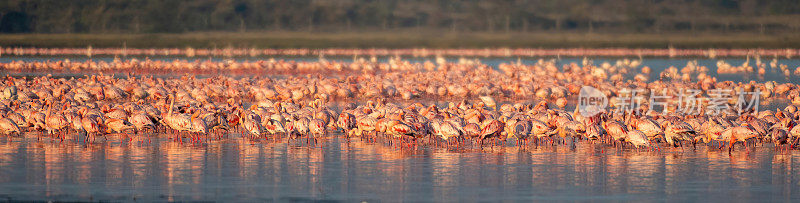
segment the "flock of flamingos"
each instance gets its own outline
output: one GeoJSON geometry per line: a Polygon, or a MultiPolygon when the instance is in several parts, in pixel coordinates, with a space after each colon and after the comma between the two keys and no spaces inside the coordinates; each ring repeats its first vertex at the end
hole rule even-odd
{"type": "MultiPolygon", "coordinates": [[[[264,60],[248,62],[224,61],[174,61],[128,60],[72,62],[68,60],[31,62],[17,61],[0,64],[0,69],[9,74],[61,72],[86,73],[83,77],[54,77],[49,75],[37,77],[5,76],[0,97],[0,133],[10,136],[46,136],[63,139],[69,135],[95,139],[110,136],[168,136],[176,140],[192,142],[238,136],[256,139],[270,139],[310,143],[323,136],[338,136],[386,141],[408,145],[428,145],[443,147],[513,145],[526,146],[587,141],[624,148],[655,149],[662,147],[695,147],[706,144],[709,150],[734,150],[738,143],[750,148],[769,142],[776,148],[795,149],[800,141],[800,87],[795,83],[718,81],[709,68],[690,62],[685,67],[670,67],[657,74],[638,60],[620,60],[615,63],[594,64],[591,60],[559,66],[554,61],[540,60],[534,64],[511,62],[492,67],[477,60],[462,59],[457,62],[449,62],[440,57],[432,61],[414,62],[393,58],[384,62],[359,58],[351,62],[321,60],[315,61],[264,60]],[[650,109],[646,100],[635,115],[608,111],[587,117],[580,113],[574,101],[582,86],[592,86],[612,98],[611,108],[620,104],[613,102],[625,88],[677,94],[676,90],[695,89],[702,92],[698,97],[707,95],[713,89],[730,89],[731,98],[737,98],[739,92],[758,92],[762,104],[778,103],[782,108],[755,111],[725,111],[712,115],[704,108],[697,114],[686,114],[676,110],[679,101],[671,101],[661,110],[650,109]],[[253,75],[239,77],[220,75],[200,79],[192,74],[204,71],[218,73],[242,71],[253,75]],[[180,77],[155,78],[147,72],[169,72],[180,77]],[[129,73],[112,75],[107,72],[129,73]]],[[[765,64],[758,60],[752,68],[749,62],[738,66],[719,60],[715,72],[731,74],[765,74],[771,72],[790,76],[800,74],[800,67],[793,69],[774,60],[765,64]]],[[[731,107],[736,101],[729,99],[724,105],[731,107]]]]}
{"type": "Polygon", "coordinates": [[[47,48],[25,47],[0,47],[0,55],[27,56],[51,56],[84,55],[91,57],[93,55],[110,55],[125,56],[129,55],[144,56],[172,56],[203,57],[212,56],[216,57],[269,56],[316,56],[320,55],[331,56],[398,56],[431,57],[439,56],[450,57],[540,57],[563,56],[581,57],[586,56],[617,57],[639,56],[656,57],[706,57],[710,58],[723,57],[743,57],[751,55],[771,56],[791,58],[800,55],[800,50],[796,49],[679,49],[675,48],[663,49],[597,48],[567,48],[559,49],[525,48],[495,48],[473,49],[429,49],[425,48],[407,49],[347,49],[339,48],[317,49],[272,49],[238,48],[229,47],[208,49],[187,47],[182,49],[178,48],[149,48],[145,49],[137,48],[94,48],[90,46],[85,48],[47,48]]]}

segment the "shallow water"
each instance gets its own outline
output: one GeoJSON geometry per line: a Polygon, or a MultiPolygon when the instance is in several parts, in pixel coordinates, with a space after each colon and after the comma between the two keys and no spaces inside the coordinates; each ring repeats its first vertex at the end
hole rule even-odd
{"type": "Polygon", "coordinates": [[[382,142],[374,143],[331,136],[309,146],[303,141],[254,141],[233,135],[225,139],[198,144],[178,143],[161,135],[152,137],[140,136],[129,142],[119,136],[111,136],[107,141],[101,138],[88,144],[80,139],[63,141],[33,136],[22,138],[3,137],[0,141],[0,199],[16,200],[111,201],[208,201],[319,200],[365,201],[379,200],[438,201],[556,200],[561,201],[595,200],[630,201],[640,200],[661,201],[707,201],[725,199],[744,201],[800,201],[800,158],[799,151],[774,150],[772,146],[759,146],[748,150],[738,149],[731,154],[702,146],[697,149],[663,149],[658,151],[622,149],[579,141],[574,148],[561,145],[520,148],[513,146],[465,150],[427,147],[400,147],[382,142]]]}

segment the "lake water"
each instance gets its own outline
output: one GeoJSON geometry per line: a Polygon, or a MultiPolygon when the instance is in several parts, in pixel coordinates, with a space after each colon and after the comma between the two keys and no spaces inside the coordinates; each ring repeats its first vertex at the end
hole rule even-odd
{"type": "MultiPolygon", "coordinates": [[[[769,81],[784,82],[795,82],[800,81],[800,76],[793,74],[787,77],[779,73],[777,69],[773,69],[768,66],[766,75],[762,77],[755,73],[739,74],[717,74],[717,61],[723,60],[731,65],[739,66],[748,60],[744,58],[723,58],[719,59],[699,58],[644,58],[640,67],[649,66],[652,70],[649,76],[651,80],[657,79],[660,72],[669,67],[673,66],[679,69],[686,66],[687,62],[694,61],[697,65],[708,67],[710,76],[716,76],[720,81],[729,80],[738,82],[751,80],[759,82],[769,81]]],[[[557,58],[552,57],[550,58],[469,58],[479,60],[483,63],[496,68],[500,63],[512,63],[535,64],[539,59],[554,60],[558,66],[572,63],[581,64],[584,58],[572,57],[557,58]]],[[[68,59],[72,61],[84,61],[88,60],[101,61],[114,61],[114,57],[105,56],[90,58],[83,56],[66,56],[61,58],[29,56],[18,57],[13,56],[0,57],[0,63],[6,63],[14,61],[51,61],[68,59]]],[[[249,57],[225,58],[192,58],[173,56],[155,56],[153,57],[120,57],[120,59],[155,60],[167,61],[180,60],[194,61],[201,60],[221,61],[225,60],[244,61],[269,60],[271,58],[249,57]]],[[[787,65],[791,72],[800,67],[800,59],[779,57],[777,63],[787,65]]],[[[593,64],[598,66],[604,63],[615,64],[617,60],[626,58],[608,58],[586,57],[592,60],[593,64]]],[[[276,60],[313,61],[318,61],[320,57],[275,57],[276,60]]],[[[401,59],[413,62],[435,61],[435,58],[426,57],[408,57],[401,59]]],[[[327,60],[347,62],[352,62],[354,58],[344,57],[328,57],[327,60]]],[[[55,73],[54,76],[82,76],[93,72],[71,73],[55,73]]],[[[161,73],[155,73],[159,77],[175,77],[175,72],[165,71],[161,73]]],[[[37,76],[45,75],[49,73],[36,72],[23,74],[10,73],[14,75],[37,76]]],[[[763,63],[769,64],[773,58],[769,57],[761,57],[763,63]]],[[[378,57],[379,62],[387,62],[390,57],[378,57]]],[[[749,62],[750,66],[756,67],[756,60],[751,58],[749,62]]],[[[447,58],[448,62],[458,62],[459,58],[447,58]]],[[[253,75],[252,71],[238,75],[243,76],[253,75]]],[[[637,56],[626,59],[637,60],[637,56]]],[[[0,75],[9,73],[0,71],[0,75]]],[[[206,74],[202,76],[210,76],[206,74]]]]}
{"type": "MultiPolygon", "coordinates": [[[[27,134],[26,137],[0,137],[0,200],[25,201],[219,201],[380,201],[557,201],[664,201],[675,202],[698,201],[770,201],[793,202],[800,201],[800,150],[778,150],[770,145],[739,149],[729,155],[727,151],[700,146],[696,149],[625,150],[581,141],[574,146],[504,147],[461,149],[419,146],[413,148],[330,136],[311,146],[301,142],[251,140],[235,135],[198,144],[173,141],[165,135],[135,137],[131,142],[123,136],[111,136],[88,142],[75,137],[62,141],[27,134]]],[[[725,80],[797,82],[797,76],[786,77],[770,74],[763,78],[752,75],[728,75],[718,75],[725,80]]],[[[683,67],[688,59],[645,59],[644,64],[652,67],[655,74],[669,66],[683,67]]],[[[37,61],[61,59],[4,57],[0,62],[19,60],[37,61]]],[[[517,59],[481,59],[484,63],[495,65],[517,59]]],[[[709,66],[714,73],[716,59],[701,59],[698,64],[709,66]]],[[[798,59],[782,59],[792,70],[800,65],[798,59]]],[[[558,63],[581,62],[579,58],[566,58],[558,63]]],[[[741,64],[745,59],[728,59],[730,64],[741,64]]],[[[596,64],[616,59],[595,59],[596,64]]],[[[523,59],[522,63],[535,63],[535,59],[523,59]]],[[[316,60],[316,58],[299,58],[295,60],[316,60]]]]}
{"type": "Polygon", "coordinates": [[[727,199],[742,201],[800,201],[800,153],[796,150],[776,150],[770,145],[735,151],[730,156],[726,150],[710,149],[705,147],[651,151],[613,148],[580,141],[573,147],[561,145],[519,148],[515,146],[462,149],[417,146],[413,148],[389,145],[383,142],[368,142],[331,136],[309,146],[303,141],[255,141],[234,135],[218,140],[196,144],[180,143],[162,136],[140,136],[130,142],[122,136],[110,136],[108,140],[101,138],[87,143],[81,139],[60,141],[33,136],[0,139],[0,200],[125,201],[292,201],[321,200],[344,201],[498,201],[503,200],[520,201],[543,200],[571,201],[590,200],[633,201],[716,201],[727,199]]]}

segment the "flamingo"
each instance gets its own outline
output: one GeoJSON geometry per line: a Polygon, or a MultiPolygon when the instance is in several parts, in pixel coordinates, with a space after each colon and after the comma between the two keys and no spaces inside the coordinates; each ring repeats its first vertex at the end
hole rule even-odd
{"type": "Polygon", "coordinates": [[[481,129],[479,125],[475,123],[468,123],[463,127],[465,136],[471,138],[475,138],[481,135],[480,134],[481,129]]]}
{"type": "Polygon", "coordinates": [[[771,140],[774,144],[779,145],[788,144],[789,134],[785,129],[774,129],[773,131],[772,129],[770,136],[771,140]]]}
{"type": "MultiPolygon", "coordinates": [[[[483,140],[489,138],[494,138],[499,136],[503,129],[504,125],[501,121],[493,119],[488,119],[484,121],[484,124],[481,129],[480,135],[480,139],[483,140]]],[[[455,125],[451,127],[455,128],[455,125]]]]}
{"type": "Polygon", "coordinates": [[[745,125],[739,126],[726,129],[720,136],[720,140],[729,140],[728,147],[730,153],[732,151],[736,142],[746,142],[749,140],[757,137],[758,133],[745,125]]]}
{"type": "Polygon", "coordinates": [[[667,125],[665,128],[665,138],[668,144],[672,145],[674,147],[682,146],[682,141],[691,140],[695,140],[691,136],[697,133],[692,129],[690,125],[686,124],[685,122],[677,121],[668,121],[667,125]]]}
{"type": "Polygon", "coordinates": [[[649,140],[653,140],[659,136],[663,135],[664,131],[655,121],[649,118],[643,117],[639,118],[636,118],[632,119],[631,126],[635,129],[645,133],[647,136],[649,140]]]}
{"type": "Polygon", "coordinates": [[[525,140],[530,136],[532,130],[532,126],[531,121],[526,119],[527,120],[522,120],[515,123],[513,127],[513,133],[509,133],[509,136],[511,136],[515,137],[518,141],[525,140]]]}
{"type": "Polygon", "coordinates": [[[51,110],[53,105],[49,105],[45,118],[45,123],[46,127],[48,130],[49,134],[54,134],[57,132],[55,131],[60,131],[66,128],[70,125],[67,121],[63,114],[52,114],[51,110]]]}
{"type": "Polygon", "coordinates": [[[191,124],[189,131],[195,133],[204,134],[208,133],[209,128],[207,123],[201,118],[200,117],[200,113],[195,113],[190,116],[190,120],[191,124]]]}
{"type": "Polygon", "coordinates": [[[625,126],[620,123],[616,121],[604,121],[602,124],[608,135],[612,138],[614,142],[619,141],[621,142],[626,140],[628,132],[628,130],[625,126]]]}
{"type": "Polygon", "coordinates": [[[452,124],[454,123],[446,122],[441,122],[438,126],[438,130],[435,130],[440,133],[441,138],[449,142],[460,137],[461,137],[462,133],[452,124]]]}
{"type": "Polygon", "coordinates": [[[401,122],[397,122],[387,128],[387,133],[391,135],[396,138],[403,138],[407,136],[408,137],[415,138],[413,135],[413,131],[412,127],[407,124],[401,122]]]}
{"type": "Polygon", "coordinates": [[[357,129],[362,133],[371,132],[375,132],[378,121],[377,119],[371,116],[365,116],[360,119],[357,119],[357,129]]]}
{"type": "Polygon", "coordinates": [[[296,137],[291,137],[294,138],[298,138],[302,136],[305,136],[310,138],[310,120],[306,117],[301,117],[299,118],[295,118],[297,119],[292,122],[292,126],[295,133],[296,131],[296,137]]]}
{"type": "Polygon", "coordinates": [[[20,129],[15,122],[10,119],[0,116],[0,133],[7,135],[17,134],[21,135],[21,133],[20,129]]]}
{"type": "Polygon", "coordinates": [[[627,132],[626,141],[630,142],[632,144],[636,147],[640,148],[647,147],[650,145],[650,140],[645,133],[639,130],[635,129],[632,129],[627,132]]]}
{"type": "Polygon", "coordinates": [[[142,132],[148,129],[152,131],[156,130],[155,129],[155,125],[152,121],[146,114],[142,113],[138,113],[130,116],[128,120],[139,132],[142,132]]]}
{"type": "Polygon", "coordinates": [[[263,129],[259,121],[261,120],[259,116],[257,114],[253,113],[247,113],[243,122],[242,121],[242,125],[248,133],[252,136],[259,136],[263,133],[263,129]]]}
{"type": "Polygon", "coordinates": [[[541,140],[543,138],[549,137],[556,133],[553,129],[549,128],[549,127],[544,121],[533,119],[534,120],[530,120],[531,128],[531,134],[537,138],[537,140],[541,140]]]}
{"type": "Polygon", "coordinates": [[[93,119],[89,117],[82,117],[80,120],[82,127],[87,136],[91,135],[95,135],[99,133],[100,133],[100,126],[95,119],[93,119]]]}
{"type": "Polygon", "coordinates": [[[26,118],[24,117],[18,113],[14,112],[8,112],[7,116],[5,117],[13,121],[17,126],[22,127],[27,127],[28,122],[24,119],[26,118]]]}
{"type": "Polygon", "coordinates": [[[326,134],[326,125],[323,119],[311,119],[308,123],[308,125],[310,136],[313,136],[315,140],[317,135],[325,136],[326,134]]]}
{"type": "Polygon", "coordinates": [[[337,126],[337,127],[341,128],[343,132],[347,135],[349,135],[351,130],[356,128],[356,123],[355,118],[356,117],[351,114],[346,112],[342,112],[339,116],[336,122],[337,126]]]}
{"type": "Polygon", "coordinates": [[[192,130],[192,121],[191,117],[184,114],[173,114],[173,109],[175,98],[176,97],[170,94],[169,99],[171,99],[168,112],[162,116],[163,120],[162,121],[165,125],[176,131],[181,132],[187,132],[192,130]]]}
{"type": "Polygon", "coordinates": [[[132,124],[127,121],[120,119],[112,118],[110,118],[106,120],[105,126],[107,126],[106,133],[110,133],[114,132],[119,133],[124,133],[126,132],[135,130],[135,128],[132,124]]]}

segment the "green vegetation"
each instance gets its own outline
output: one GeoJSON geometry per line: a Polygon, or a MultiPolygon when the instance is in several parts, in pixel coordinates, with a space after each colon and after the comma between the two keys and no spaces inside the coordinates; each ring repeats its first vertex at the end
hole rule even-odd
{"type": "Polygon", "coordinates": [[[704,32],[708,31],[728,33],[748,32],[766,34],[800,30],[800,4],[795,0],[552,0],[512,0],[490,1],[460,0],[237,0],[116,0],[105,1],[84,0],[5,0],[0,3],[0,32],[69,33],[172,33],[203,31],[245,32],[250,31],[299,31],[352,32],[366,30],[380,30],[385,31],[410,28],[426,30],[447,30],[453,32],[517,32],[552,31],[618,33],[632,33],[704,32]]]}
{"type": "Polygon", "coordinates": [[[150,48],[161,47],[183,48],[187,47],[204,48],[224,48],[228,47],[245,48],[327,48],[331,47],[348,48],[465,48],[504,47],[515,48],[520,47],[533,48],[584,47],[588,48],[611,47],[654,48],[666,48],[670,46],[677,48],[785,48],[800,47],[800,35],[783,35],[731,34],[725,35],[707,34],[594,34],[544,33],[517,33],[505,34],[491,33],[447,34],[404,32],[328,33],[288,32],[269,32],[227,33],[216,32],[210,33],[162,34],[10,34],[0,35],[0,46],[43,47],[112,47],[150,48]]]}
{"type": "Polygon", "coordinates": [[[385,47],[389,48],[416,47],[448,48],[469,47],[638,47],[664,48],[671,45],[675,47],[800,47],[800,19],[800,4],[795,0],[646,0],[642,1],[620,0],[512,0],[490,1],[458,0],[171,0],[115,0],[105,1],[83,0],[0,0],[0,33],[17,33],[13,34],[0,34],[0,46],[79,47],[91,45],[101,47],[118,47],[125,43],[130,47],[274,47],[278,48],[299,47],[311,48],[328,47],[385,47]]]}

